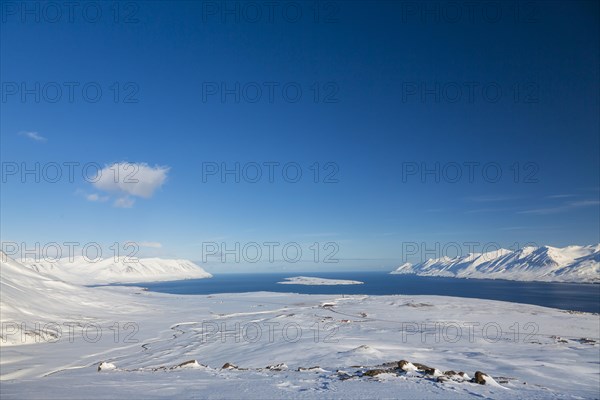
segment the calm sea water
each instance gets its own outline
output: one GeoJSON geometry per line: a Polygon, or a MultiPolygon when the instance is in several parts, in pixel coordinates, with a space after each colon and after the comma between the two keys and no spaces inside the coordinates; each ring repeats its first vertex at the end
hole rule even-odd
{"type": "Polygon", "coordinates": [[[398,294],[415,295],[440,295],[498,300],[538,305],[569,310],[592,312],[600,312],[600,284],[549,283],[539,282],[522,282],[499,280],[461,279],[437,277],[422,277],[411,275],[393,275],[382,272],[346,272],[314,273],[241,274],[219,274],[210,279],[189,280],[138,284],[152,291],[175,294],[208,294],[264,291],[279,292],[290,292],[306,294],[345,294],[390,295],[398,294]],[[300,275],[334,279],[345,279],[363,281],[363,285],[336,285],[328,286],[284,285],[276,283],[286,278],[300,275]]]}

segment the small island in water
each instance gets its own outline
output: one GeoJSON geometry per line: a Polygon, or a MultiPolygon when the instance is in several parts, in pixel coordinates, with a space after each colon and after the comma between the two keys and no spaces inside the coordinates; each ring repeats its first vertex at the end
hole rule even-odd
{"type": "Polygon", "coordinates": [[[364,282],[353,280],[342,280],[313,277],[297,276],[298,277],[285,278],[286,281],[278,282],[278,284],[284,284],[307,285],[352,285],[363,284],[364,282]]]}

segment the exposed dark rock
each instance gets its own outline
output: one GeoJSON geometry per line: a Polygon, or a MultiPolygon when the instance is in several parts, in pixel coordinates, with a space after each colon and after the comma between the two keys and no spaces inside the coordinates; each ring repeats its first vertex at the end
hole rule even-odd
{"type": "Polygon", "coordinates": [[[397,368],[398,364],[398,362],[386,362],[382,364],[381,365],[381,366],[389,369],[390,368],[397,368]]]}
{"type": "Polygon", "coordinates": [[[171,369],[183,368],[187,366],[192,366],[197,365],[203,367],[207,367],[206,365],[198,363],[197,360],[193,359],[194,360],[189,360],[181,363],[177,365],[170,368],[171,369]]]}
{"type": "Polygon", "coordinates": [[[372,376],[370,377],[376,376],[380,374],[391,372],[389,370],[379,369],[374,369],[370,370],[364,371],[362,375],[365,376],[372,376]]]}
{"type": "Polygon", "coordinates": [[[418,303],[408,302],[410,303],[406,303],[405,306],[413,307],[414,308],[431,307],[434,305],[427,303],[418,303]]]}
{"type": "Polygon", "coordinates": [[[595,344],[596,342],[596,340],[589,338],[580,338],[578,341],[582,344],[595,344]]]}
{"type": "Polygon", "coordinates": [[[345,371],[337,370],[336,372],[340,380],[344,380],[351,379],[356,377],[356,375],[352,375],[345,371]]]}
{"type": "Polygon", "coordinates": [[[97,368],[98,373],[99,372],[103,371],[112,370],[116,369],[115,365],[111,363],[105,362],[100,362],[97,368]]]}
{"type": "Polygon", "coordinates": [[[300,372],[309,371],[320,370],[320,367],[318,366],[314,366],[313,367],[303,368],[305,367],[300,367],[296,370],[300,372]]]}
{"type": "Polygon", "coordinates": [[[480,371],[476,371],[473,379],[471,380],[474,382],[482,385],[486,384],[486,379],[484,378],[488,377],[488,375],[480,371]]]}
{"type": "Polygon", "coordinates": [[[468,375],[461,371],[459,372],[452,370],[448,370],[443,373],[445,377],[447,377],[455,381],[461,381],[465,379],[468,379],[468,375]]]}
{"type": "Polygon", "coordinates": [[[267,366],[266,369],[274,371],[281,371],[289,369],[285,363],[279,363],[281,364],[271,365],[267,366]]]}
{"type": "Polygon", "coordinates": [[[226,363],[222,366],[222,369],[237,369],[239,368],[235,365],[231,363],[228,362],[226,363]]]}
{"type": "Polygon", "coordinates": [[[423,364],[417,363],[413,363],[413,364],[417,369],[418,370],[423,372],[428,375],[434,375],[436,370],[437,369],[433,368],[427,366],[423,364]]]}
{"type": "Polygon", "coordinates": [[[419,370],[425,371],[426,370],[430,370],[433,369],[423,364],[419,363],[413,363],[414,366],[419,370]]]}
{"type": "Polygon", "coordinates": [[[195,364],[198,362],[194,359],[180,363],[175,367],[182,367],[193,364],[195,364]]]}

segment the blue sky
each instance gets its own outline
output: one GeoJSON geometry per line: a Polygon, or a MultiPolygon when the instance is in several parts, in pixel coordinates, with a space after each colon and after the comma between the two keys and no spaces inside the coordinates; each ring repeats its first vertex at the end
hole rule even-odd
{"type": "Polygon", "coordinates": [[[430,248],[455,243],[477,242],[476,251],[490,243],[513,248],[529,243],[556,245],[599,243],[599,131],[599,10],[597,2],[496,3],[495,14],[476,6],[468,14],[468,3],[418,2],[322,2],[286,2],[270,13],[264,2],[249,10],[247,3],[231,1],[227,14],[217,2],[122,2],[115,18],[114,3],[96,2],[84,10],[49,9],[45,3],[3,5],[1,32],[1,232],[3,242],[31,243],[67,242],[140,243],[140,254],[203,260],[203,242],[233,247],[253,242],[299,243],[306,257],[300,263],[288,263],[275,251],[277,262],[233,263],[212,258],[212,271],[294,269],[392,268],[405,259],[404,244],[415,242],[430,248]],[[129,185],[118,182],[92,183],[82,177],[83,165],[93,178],[96,166],[109,168],[116,163],[132,163],[139,182],[129,185]],[[206,175],[207,168],[232,169],[240,165],[240,183],[231,175],[206,175]],[[324,246],[335,243],[337,263],[323,263],[324,246]],[[34,168],[39,162],[40,182],[31,174],[22,176],[23,168],[34,168]],[[63,176],[51,183],[53,163],[59,164],[63,176]],[[322,248],[316,263],[309,247],[315,242],[322,248]],[[75,179],[69,180],[65,163],[74,163],[75,179]],[[302,175],[297,182],[290,182],[299,166],[302,175]],[[262,178],[251,183],[258,164],[262,178]],[[268,180],[269,164],[274,170],[272,182],[268,180]],[[440,171],[422,175],[423,169],[440,171]]]}

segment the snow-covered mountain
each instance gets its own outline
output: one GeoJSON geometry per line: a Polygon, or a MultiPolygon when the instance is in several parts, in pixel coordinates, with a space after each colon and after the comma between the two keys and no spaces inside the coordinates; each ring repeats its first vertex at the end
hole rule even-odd
{"type": "Polygon", "coordinates": [[[145,307],[137,303],[129,296],[99,288],[88,288],[65,282],[47,274],[38,272],[12,259],[0,250],[0,323],[3,327],[0,331],[0,345],[11,345],[31,343],[39,343],[41,334],[46,337],[42,341],[49,340],[47,335],[52,335],[54,331],[64,328],[63,323],[99,322],[90,315],[102,315],[106,318],[114,313],[132,313],[144,311],[145,307]],[[42,334],[40,324],[45,326],[42,334]],[[55,323],[61,326],[55,328],[55,323]]]}
{"type": "Polygon", "coordinates": [[[36,272],[10,258],[0,251],[0,305],[2,312],[2,321],[7,315],[11,317],[29,315],[35,315],[41,318],[53,318],[57,315],[56,310],[66,307],[73,302],[81,300],[77,295],[83,291],[74,285],[59,281],[45,274],[36,272]]]}
{"type": "Polygon", "coordinates": [[[454,258],[444,257],[436,259],[432,259],[416,264],[406,263],[397,268],[392,274],[415,274],[423,276],[439,276],[463,278],[500,279],[527,281],[595,282],[600,284],[600,244],[589,246],[569,246],[562,248],[546,246],[538,247],[527,247],[514,251],[503,249],[486,253],[472,253],[454,258]]]}
{"type": "Polygon", "coordinates": [[[72,259],[64,258],[54,262],[43,260],[24,259],[22,263],[31,269],[70,283],[83,284],[129,283],[209,278],[213,276],[191,261],[179,259],[141,258],[134,260],[124,257],[113,257],[90,262],[82,257],[76,257],[72,259]]]}

